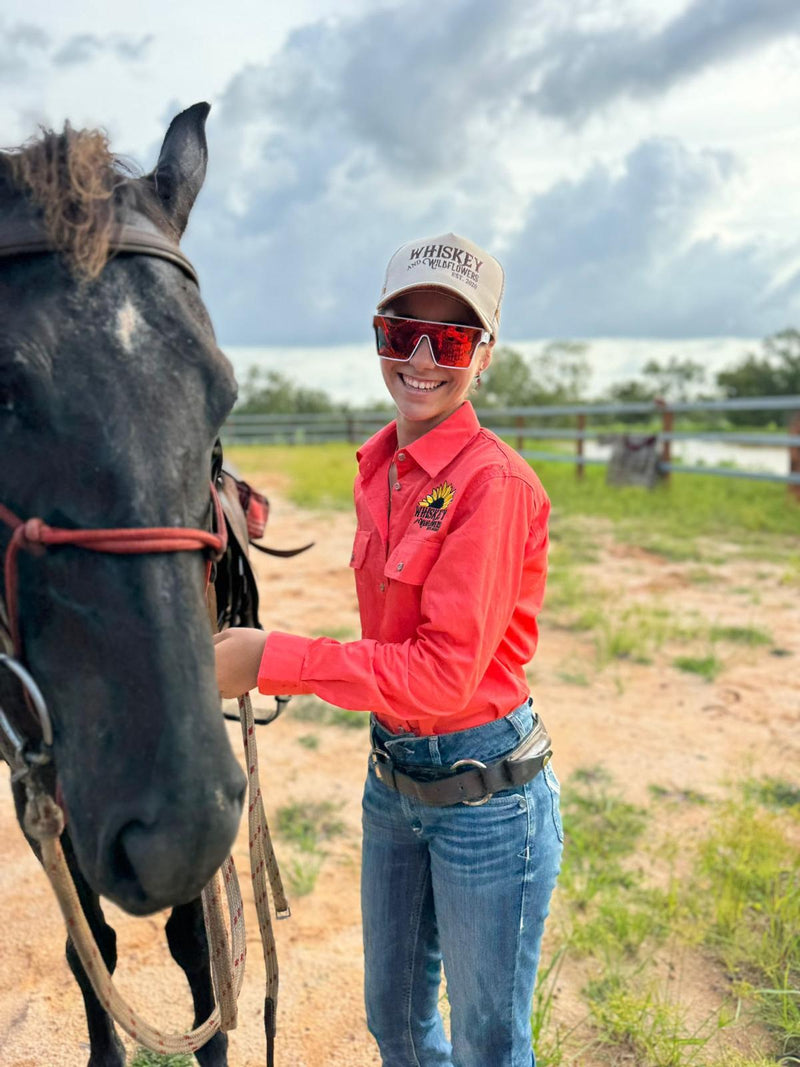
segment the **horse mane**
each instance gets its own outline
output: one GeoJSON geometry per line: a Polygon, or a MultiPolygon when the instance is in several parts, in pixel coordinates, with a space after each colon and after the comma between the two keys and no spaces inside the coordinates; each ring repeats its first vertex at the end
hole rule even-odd
{"type": "Polygon", "coordinates": [[[169,228],[164,215],[158,210],[152,191],[152,180],[129,181],[135,174],[135,167],[110,151],[107,134],[102,130],[74,130],[67,121],[61,134],[43,128],[40,136],[17,148],[0,152],[0,163],[12,187],[21,191],[40,209],[45,229],[56,250],[63,254],[71,271],[79,278],[90,280],[97,278],[107,261],[117,205],[127,201],[153,219],[159,226],[169,228]]]}

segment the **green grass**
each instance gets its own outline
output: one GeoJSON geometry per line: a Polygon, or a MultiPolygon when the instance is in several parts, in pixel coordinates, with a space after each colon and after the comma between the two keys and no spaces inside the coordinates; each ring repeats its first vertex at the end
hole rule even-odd
{"type": "Polygon", "coordinates": [[[283,867],[289,892],[296,897],[308,895],[314,889],[326,855],[324,844],[343,833],[345,828],[343,822],[334,816],[338,806],[328,801],[311,801],[303,803],[295,802],[278,809],[276,823],[278,835],[291,846],[294,853],[283,867]]]}
{"type": "Polygon", "coordinates": [[[712,653],[705,656],[691,656],[687,655],[675,657],[672,662],[675,667],[683,672],[695,674],[710,682],[716,679],[723,668],[723,663],[712,653]]]}
{"type": "Polygon", "coordinates": [[[680,789],[682,790],[668,789],[659,785],[651,783],[648,787],[648,792],[655,799],[677,804],[687,804],[704,805],[709,803],[708,797],[704,794],[692,789],[680,789]]]}
{"type": "Polygon", "coordinates": [[[290,481],[289,498],[298,505],[311,508],[350,509],[353,505],[353,483],[357,468],[355,457],[356,446],[341,441],[319,445],[276,446],[264,445],[246,445],[226,446],[225,456],[241,473],[244,478],[258,476],[260,484],[268,489],[271,475],[280,486],[287,477],[290,481]]]}
{"type": "MultiPolygon", "coordinates": [[[[781,1039],[783,1055],[800,1057],[800,858],[796,846],[787,838],[785,817],[762,809],[750,800],[731,802],[701,849],[695,884],[706,943],[712,948],[725,967],[740,997],[750,999],[754,1014],[781,1039]]],[[[753,788],[749,782],[745,794],[753,788]]]]}
{"type": "Polygon", "coordinates": [[[705,833],[689,846],[683,838],[655,833],[650,810],[627,803],[602,768],[590,768],[577,772],[563,787],[565,854],[555,902],[556,943],[550,957],[543,960],[534,1009],[537,1061],[543,1067],[584,1063],[628,1063],[641,1067],[755,1067],[800,1062],[800,860],[796,846],[800,809],[800,791],[794,783],[769,778],[745,781],[725,802],[651,785],[654,803],[705,804],[705,833]],[[559,1019],[558,991],[567,962],[574,968],[582,960],[586,976],[581,992],[585,1016],[567,1027],[559,1019]],[[686,953],[709,970],[708,988],[715,993],[701,1010],[683,993],[679,976],[686,953]],[[728,1027],[762,1042],[747,1055],[724,1045],[728,1027]],[[681,860],[680,878],[673,868],[681,860]]]}
{"type": "Polygon", "coordinates": [[[322,843],[340,835],[344,830],[344,824],[333,816],[337,806],[327,801],[310,801],[305,803],[295,803],[279,808],[277,814],[277,832],[286,840],[302,851],[312,853],[318,852],[322,843]]]}
{"type": "Polygon", "coordinates": [[[701,586],[708,586],[718,584],[721,580],[718,574],[706,566],[701,566],[690,569],[685,575],[686,578],[691,584],[701,586]]]}
{"type": "Polygon", "coordinates": [[[562,630],[590,636],[594,646],[594,662],[598,670],[612,663],[622,661],[645,665],[652,663],[659,652],[667,645],[709,646],[712,650],[707,656],[678,655],[672,664],[682,670],[713,679],[724,666],[713,654],[713,644],[718,640],[753,647],[772,643],[772,637],[752,627],[726,627],[710,625],[695,614],[667,608],[656,599],[626,605],[624,593],[614,595],[592,588],[580,570],[565,560],[560,541],[553,548],[543,622],[562,630]]]}
{"type": "Polygon", "coordinates": [[[165,1055],[153,1052],[143,1048],[138,1048],[128,1067],[194,1067],[196,1061],[192,1055],[183,1054],[165,1055]]]}
{"type": "Polygon", "coordinates": [[[712,626],[710,630],[710,637],[712,641],[721,641],[754,647],[773,644],[773,639],[770,634],[753,627],[735,626],[712,626]]]}
{"type": "Polygon", "coordinates": [[[291,896],[297,898],[309,895],[315,888],[322,865],[323,857],[319,855],[312,855],[299,858],[292,858],[285,873],[288,889],[291,896]]]}
{"type": "Polygon", "coordinates": [[[571,670],[560,670],[557,673],[557,678],[565,684],[583,687],[588,687],[592,684],[590,678],[583,672],[571,670]]]}
{"type": "Polygon", "coordinates": [[[800,787],[793,783],[770,777],[768,777],[760,781],[750,780],[743,784],[743,790],[746,798],[756,802],[769,809],[794,809],[800,819],[800,787]]]}
{"type": "Polygon", "coordinates": [[[702,1053],[713,1027],[713,1020],[706,1020],[698,1028],[687,1024],[681,1006],[669,1000],[660,989],[651,987],[642,990],[626,975],[613,973],[588,983],[585,992],[592,1016],[602,1036],[598,1044],[609,1046],[631,1057],[636,1064],[658,1067],[698,1067],[703,1062],[702,1053]]]}
{"type": "Polygon", "coordinates": [[[559,881],[579,908],[586,908],[601,890],[629,885],[631,876],[622,861],[634,851],[647,822],[645,811],[628,803],[609,789],[609,778],[601,767],[577,770],[571,780],[574,784],[564,791],[562,802],[567,843],[559,881]]]}
{"type": "MultiPolygon", "coordinates": [[[[543,462],[533,463],[553,503],[554,516],[584,515],[609,519],[622,539],[646,546],[669,559],[708,559],[691,544],[695,538],[702,537],[740,543],[753,550],[752,534],[786,536],[785,556],[797,556],[796,536],[800,507],[784,486],[700,475],[673,475],[669,482],[649,491],[633,487],[611,489],[605,483],[604,468],[588,467],[582,480],[577,479],[571,465],[543,462]]],[[[305,507],[347,509],[352,507],[352,484],[356,472],[355,445],[338,442],[319,445],[276,446],[262,445],[233,445],[226,447],[226,456],[245,477],[257,475],[260,484],[268,490],[271,476],[280,486],[290,479],[289,498],[305,507]]],[[[789,569],[790,580],[794,580],[799,568],[796,562],[789,569]]],[[[587,541],[583,551],[592,551],[587,541]]]]}
{"type": "MultiPolygon", "coordinates": [[[[582,480],[578,480],[571,469],[563,469],[561,464],[535,463],[535,468],[551,498],[555,513],[601,516],[612,520],[618,531],[637,544],[648,544],[673,558],[693,559],[689,544],[694,537],[719,538],[726,541],[747,542],[752,533],[776,534],[796,537],[800,508],[783,486],[698,475],[674,475],[669,482],[649,491],[632,487],[612,489],[605,485],[603,468],[589,468],[582,480]]],[[[787,552],[797,548],[787,542],[787,552]]]]}

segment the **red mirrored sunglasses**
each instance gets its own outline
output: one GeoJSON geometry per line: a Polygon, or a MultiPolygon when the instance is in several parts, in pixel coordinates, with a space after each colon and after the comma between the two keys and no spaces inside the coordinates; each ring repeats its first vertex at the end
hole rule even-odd
{"type": "Polygon", "coordinates": [[[408,363],[422,338],[428,338],[435,364],[443,368],[454,369],[468,369],[479,343],[489,343],[491,336],[489,332],[479,327],[433,322],[387,315],[375,315],[373,320],[378,354],[381,358],[408,363]]]}

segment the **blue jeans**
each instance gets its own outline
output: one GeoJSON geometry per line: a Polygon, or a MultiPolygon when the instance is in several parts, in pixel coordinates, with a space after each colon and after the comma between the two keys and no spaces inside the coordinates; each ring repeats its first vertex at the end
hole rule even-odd
{"type": "MultiPolygon", "coordinates": [[[[363,799],[362,912],[365,959],[365,994],[368,1026],[379,1045],[384,1067],[529,1067],[536,1064],[532,1049],[530,1015],[543,927],[559,868],[563,841],[557,779],[549,765],[528,784],[498,793],[483,805],[429,806],[387,788],[369,768],[363,799]],[[446,1037],[437,1004],[443,962],[451,1011],[451,1045],[446,1037]]],[[[489,763],[510,753],[530,731],[533,720],[529,701],[503,718],[475,728],[437,736],[392,735],[372,719],[372,745],[385,748],[397,765],[418,777],[449,766],[458,759],[471,758],[489,763]]]]}

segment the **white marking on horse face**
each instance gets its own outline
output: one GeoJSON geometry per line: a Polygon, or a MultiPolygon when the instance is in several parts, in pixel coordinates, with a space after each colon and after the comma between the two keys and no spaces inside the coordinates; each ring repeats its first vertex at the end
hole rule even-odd
{"type": "Polygon", "coordinates": [[[224,794],[222,789],[219,788],[215,790],[215,799],[220,810],[223,811],[226,809],[226,803],[224,794]]]}
{"type": "Polygon", "coordinates": [[[130,352],[134,349],[132,341],[134,332],[139,321],[139,316],[129,297],[117,312],[117,320],[116,333],[119,340],[126,352],[130,352]]]}

